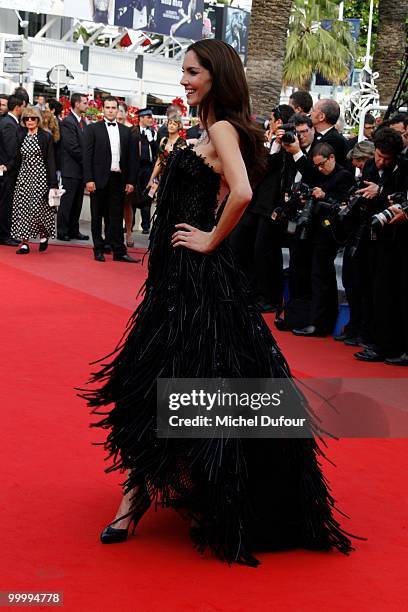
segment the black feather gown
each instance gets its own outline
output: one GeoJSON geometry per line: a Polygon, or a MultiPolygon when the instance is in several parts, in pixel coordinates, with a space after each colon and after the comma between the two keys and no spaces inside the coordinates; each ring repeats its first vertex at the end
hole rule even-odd
{"type": "Polygon", "coordinates": [[[173,153],[161,181],[156,215],[149,250],[148,276],[144,288],[144,299],[130,319],[124,337],[109,359],[92,378],[97,388],[83,393],[94,414],[103,415],[103,419],[91,424],[109,431],[104,445],[112,462],[106,471],[131,470],[124,484],[125,492],[137,486],[139,491],[133,498],[132,509],[136,510],[141,503],[143,485],[147,485],[151,499],[162,505],[176,507],[192,518],[196,526],[190,531],[195,545],[201,552],[208,548],[225,561],[257,565],[256,552],[300,547],[323,550],[335,548],[347,554],[352,548],[349,539],[333,515],[334,502],[320,468],[321,451],[314,437],[305,439],[157,439],[156,434],[156,378],[172,378],[242,377],[249,378],[290,377],[290,371],[267,326],[253,304],[251,295],[244,278],[235,265],[231,251],[225,242],[211,253],[205,255],[183,248],[173,248],[170,242],[176,223],[185,222],[206,231],[213,229],[220,178],[193,150],[186,148],[173,153]]]}

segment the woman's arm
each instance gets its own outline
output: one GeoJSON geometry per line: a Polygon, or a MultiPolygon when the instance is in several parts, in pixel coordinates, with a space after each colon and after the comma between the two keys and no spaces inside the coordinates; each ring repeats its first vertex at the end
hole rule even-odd
{"type": "Polygon", "coordinates": [[[176,226],[179,230],[173,235],[172,246],[183,246],[204,253],[211,252],[230,234],[238,222],[252,198],[252,192],[243,158],[240,150],[238,133],[228,121],[221,121],[214,124],[209,131],[210,139],[216,151],[217,156],[221,163],[223,177],[230,190],[229,196],[219,222],[212,232],[204,232],[187,224],[180,224],[176,226]]]}
{"type": "Polygon", "coordinates": [[[160,157],[160,151],[166,139],[165,137],[161,139],[159,147],[159,155],[156,160],[153,170],[153,171],[148,182],[147,187],[152,187],[154,179],[156,179],[161,173],[162,169],[160,157]]]}
{"type": "Polygon", "coordinates": [[[161,173],[161,167],[160,160],[158,157],[154,166],[153,171],[148,182],[147,187],[151,187],[153,184],[154,179],[161,173]]]}

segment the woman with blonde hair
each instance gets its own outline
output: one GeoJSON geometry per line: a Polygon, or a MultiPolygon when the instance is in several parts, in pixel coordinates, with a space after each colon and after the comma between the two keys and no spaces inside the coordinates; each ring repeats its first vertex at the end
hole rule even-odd
{"type": "Polygon", "coordinates": [[[24,130],[18,146],[17,157],[18,176],[14,193],[11,236],[22,241],[16,254],[26,254],[30,252],[29,239],[40,236],[40,244],[39,249],[42,253],[48,249],[48,238],[55,238],[55,216],[53,208],[49,206],[48,199],[50,190],[58,188],[56,173],[53,140],[51,134],[42,128],[42,117],[40,112],[36,107],[28,106],[22,112],[21,120],[24,130]]]}
{"type": "Polygon", "coordinates": [[[157,188],[160,178],[166,166],[168,158],[171,152],[186,146],[186,140],[180,136],[180,132],[183,128],[183,122],[181,116],[177,114],[174,114],[169,116],[167,124],[168,133],[168,137],[163,137],[160,142],[157,159],[147,187],[155,192],[157,188]]]}
{"type": "Polygon", "coordinates": [[[55,145],[60,139],[60,132],[59,128],[58,121],[53,113],[49,110],[42,111],[42,128],[52,134],[53,141],[55,145]]]}

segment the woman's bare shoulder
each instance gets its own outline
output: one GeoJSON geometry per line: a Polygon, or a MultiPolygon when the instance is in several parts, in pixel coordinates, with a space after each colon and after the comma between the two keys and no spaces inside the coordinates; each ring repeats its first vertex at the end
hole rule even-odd
{"type": "Polygon", "coordinates": [[[230,122],[226,120],[221,120],[216,122],[209,128],[209,132],[210,136],[214,136],[217,137],[218,135],[234,137],[238,140],[239,137],[238,132],[234,126],[230,122]]]}

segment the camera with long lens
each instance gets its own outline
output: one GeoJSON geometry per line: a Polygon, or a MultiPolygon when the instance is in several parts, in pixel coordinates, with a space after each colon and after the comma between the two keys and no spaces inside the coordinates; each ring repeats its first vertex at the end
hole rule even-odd
{"type": "Polygon", "coordinates": [[[315,199],[313,195],[313,188],[311,188],[307,185],[303,183],[296,183],[292,191],[292,196],[296,197],[301,205],[300,213],[297,220],[297,235],[300,240],[308,239],[313,219],[315,206],[315,199]]]}
{"type": "Polygon", "coordinates": [[[283,206],[276,207],[271,217],[273,221],[297,223],[300,214],[303,206],[303,203],[301,199],[303,192],[309,190],[308,186],[301,183],[295,183],[290,193],[290,197],[286,198],[283,206]]]}
{"type": "Polygon", "coordinates": [[[367,200],[356,192],[365,187],[364,183],[361,179],[360,181],[358,181],[356,186],[354,186],[349,190],[348,195],[348,201],[346,205],[339,207],[338,212],[338,217],[341,221],[345,221],[349,219],[355,215],[357,211],[365,210],[367,206],[367,200]]]}
{"type": "Polygon", "coordinates": [[[364,183],[361,178],[355,187],[354,185],[349,191],[346,205],[339,205],[336,210],[337,218],[343,225],[345,230],[348,235],[348,242],[351,257],[354,257],[358,250],[363,236],[366,234],[369,223],[369,213],[368,200],[356,192],[365,187],[364,183]]]}
{"type": "MultiPolygon", "coordinates": [[[[390,223],[392,219],[396,216],[396,212],[387,208],[382,211],[376,214],[371,217],[371,229],[372,233],[375,237],[382,228],[386,225],[390,223]]],[[[406,214],[408,213],[408,209],[407,194],[403,192],[395,192],[389,196],[390,201],[406,214]]]]}
{"type": "Polygon", "coordinates": [[[285,144],[293,144],[296,140],[297,136],[294,124],[292,123],[286,123],[288,124],[283,124],[280,129],[284,130],[286,132],[282,135],[281,139],[281,142],[285,144]]]}
{"type": "Polygon", "coordinates": [[[290,234],[297,234],[298,238],[303,239],[307,238],[314,214],[313,210],[315,202],[313,195],[313,189],[304,183],[298,182],[293,185],[290,196],[287,200],[284,205],[275,209],[271,217],[273,221],[278,221],[288,224],[287,231],[290,234]]]}

